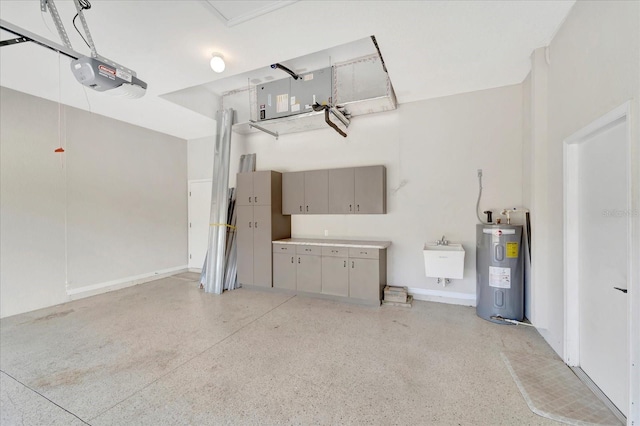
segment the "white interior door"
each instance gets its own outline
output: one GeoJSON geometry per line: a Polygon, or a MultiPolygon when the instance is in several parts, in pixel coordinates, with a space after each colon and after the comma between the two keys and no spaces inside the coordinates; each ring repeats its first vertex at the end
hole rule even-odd
{"type": "Polygon", "coordinates": [[[625,121],[619,120],[578,144],[578,199],[579,301],[579,351],[580,367],[618,408],[624,414],[628,414],[629,388],[629,315],[627,294],[614,288],[627,289],[629,266],[629,199],[627,131],[625,121]]]}
{"type": "Polygon", "coordinates": [[[193,181],[189,182],[188,214],[189,226],[188,239],[189,251],[189,268],[201,269],[203,266],[208,244],[209,225],[210,215],[212,182],[210,181],[193,181]]]}

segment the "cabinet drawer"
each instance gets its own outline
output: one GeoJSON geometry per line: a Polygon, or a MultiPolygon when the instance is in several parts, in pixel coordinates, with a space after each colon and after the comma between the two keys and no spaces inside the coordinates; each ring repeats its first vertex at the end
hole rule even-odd
{"type": "Polygon", "coordinates": [[[298,254],[315,255],[321,255],[322,253],[322,247],[320,246],[304,245],[297,245],[296,248],[296,253],[298,254]]]}
{"type": "Polygon", "coordinates": [[[379,249],[363,248],[355,248],[351,247],[348,254],[350,258],[376,259],[379,259],[379,249]]]}
{"type": "Polygon", "coordinates": [[[273,243],[273,253],[290,253],[292,254],[296,252],[295,248],[297,247],[294,245],[289,244],[273,243]]]}
{"type": "Polygon", "coordinates": [[[337,257],[347,257],[350,250],[346,247],[337,247],[323,246],[322,249],[322,256],[337,257]]]}

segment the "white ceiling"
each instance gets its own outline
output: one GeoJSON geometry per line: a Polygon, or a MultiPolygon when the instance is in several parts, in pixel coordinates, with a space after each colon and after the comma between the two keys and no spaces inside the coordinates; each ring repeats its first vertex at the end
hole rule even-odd
{"type": "MultiPolygon", "coordinates": [[[[261,2],[248,2],[242,7],[229,7],[238,2],[188,0],[130,1],[92,0],[92,8],[85,12],[98,53],[136,71],[149,86],[146,96],[136,100],[113,98],[82,87],[71,75],[67,59],[41,47],[25,43],[0,48],[0,85],[187,139],[213,134],[216,126],[212,119],[171,102],[160,95],[196,86],[228,86],[235,76],[244,79],[254,71],[261,76],[271,63],[283,62],[375,35],[381,50],[399,102],[407,102],[520,83],[530,70],[529,57],[533,49],[547,45],[575,1],[309,1],[287,2],[287,6],[260,14],[252,13],[263,7],[261,2]],[[215,74],[209,67],[210,54],[215,51],[224,53],[228,67],[223,74],[215,74]],[[251,18],[230,26],[212,8],[212,3],[236,17],[251,18]]],[[[1,0],[0,18],[55,41],[60,42],[50,17],[41,14],[38,0],[1,0]]],[[[71,25],[75,10],[72,1],[55,0],[75,50],[90,53],[71,25]]],[[[218,106],[212,93],[211,108],[218,106]]],[[[2,32],[0,39],[14,38],[2,32]]]]}

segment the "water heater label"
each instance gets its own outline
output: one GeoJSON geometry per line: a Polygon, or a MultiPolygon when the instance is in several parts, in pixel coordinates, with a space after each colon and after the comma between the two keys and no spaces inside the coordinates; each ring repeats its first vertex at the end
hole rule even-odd
{"type": "Polygon", "coordinates": [[[502,288],[511,288],[511,268],[506,268],[489,266],[489,286],[493,287],[502,288]]]}
{"type": "Polygon", "coordinates": [[[506,257],[509,258],[518,258],[518,248],[519,244],[516,242],[507,242],[506,245],[506,257]]]}

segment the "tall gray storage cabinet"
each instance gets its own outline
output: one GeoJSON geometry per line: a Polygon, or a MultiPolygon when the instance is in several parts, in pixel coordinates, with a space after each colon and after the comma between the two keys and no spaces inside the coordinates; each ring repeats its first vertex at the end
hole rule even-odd
{"type": "Polygon", "coordinates": [[[237,194],[236,198],[237,218],[237,247],[238,281],[241,285],[268,287],[272,287],[272,241],[291,237],[291,217],[282,215],[282,174],[274,171],[258,171],[237,174],[237,194]]]}

